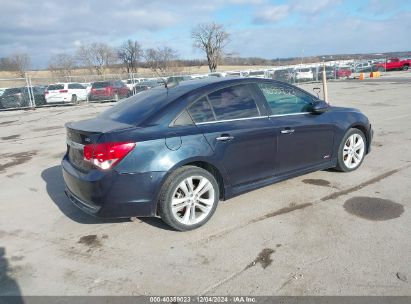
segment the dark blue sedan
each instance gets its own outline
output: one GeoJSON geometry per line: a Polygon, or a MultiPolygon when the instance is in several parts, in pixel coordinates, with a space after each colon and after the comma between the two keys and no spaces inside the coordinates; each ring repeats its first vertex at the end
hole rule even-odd
{"type": "Polygon", "coordinates": [[[273,80],[246,78],[219,79],[184,81],[172,87],[158,87],[129,98],[117,104],[93,119],[67,123],[67,152],[62,161],[63,174],[66,185],[66,193],[73,203],[85,212],[100,217],[158,216],[176,230],[189,230],[199,227],[208,221],[216,209],[218,202],[248,191],[309,172],[331,168],[347,172],[357,169],[370,149],[373,132],[367,117],[356,109],[331,106],[314,96],[294,86],[273,80]]]}

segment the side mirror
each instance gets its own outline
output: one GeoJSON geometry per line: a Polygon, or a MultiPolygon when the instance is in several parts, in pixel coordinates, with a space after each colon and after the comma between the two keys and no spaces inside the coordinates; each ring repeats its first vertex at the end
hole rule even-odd
{"type": "Polygon", "coordinates": [[[315,114],[321,114],[327,111],[329,107],[328,103],[322,100],[319,100],[314,104],[312,108],[312,112],[315,114]]]}

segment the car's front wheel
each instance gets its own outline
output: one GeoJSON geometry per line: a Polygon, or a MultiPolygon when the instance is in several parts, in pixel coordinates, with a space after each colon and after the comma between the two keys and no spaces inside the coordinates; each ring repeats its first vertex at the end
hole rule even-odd
{"type": "Polygon", "coordinates": [[[214,176],[207,171],[201,168],[193,166],[185,166],[176,170],[168,177],[161,190],[159,201],[159,212],[163,221],[176,230],[183,231],[191,230],[199,227],[206,223],[212,216],[217,206],[219,199],[219,189],[218,184],[214,176]]]}
{"type": "Polygon", "coordinates": [[[339,171],[348,172],[355,170],[360,166],[365,156],[366,152],[366,138],[363,132],[358,129],[351,128],[345,135],[340,145],[338,153],[338,159],[337,168],[339,171]]]}

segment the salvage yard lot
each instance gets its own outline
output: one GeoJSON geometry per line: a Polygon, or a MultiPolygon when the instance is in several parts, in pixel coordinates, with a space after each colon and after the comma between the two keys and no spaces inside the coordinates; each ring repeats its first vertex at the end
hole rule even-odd
{"type": "MultiPolygon", "coordinates": [[[[116,220],[99,220],[84,214],[71,204],[65,196],[60,162],[65,150],[64,122],[92,117],[113,104],[95,104],[0,113],[0,247],[4,248],[6,263],[0,264],[0,295],[14,294],[33,295],[194,295],[199,294],[240,295],[411,295],[411,104],[409,98],[411,78],[394,78],[380,80],[332,82],[328,86],[332,105],[358,107],[370,118],[375,133],[371,151],[360,169],[351,173],[341,173],[328,170],[309,174],[260,189],[220,203],[215,215],[206,225],[197,230],[183,233],[172,231],[158,219],[116,220]]],[[[310,90],[317,85],[305,84],[303,88],[310,90]]]]}

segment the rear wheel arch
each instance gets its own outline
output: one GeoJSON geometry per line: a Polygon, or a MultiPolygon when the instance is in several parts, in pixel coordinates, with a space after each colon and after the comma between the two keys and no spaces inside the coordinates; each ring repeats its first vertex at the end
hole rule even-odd
{"type": "Polygon", "coordinates": [[[220,170],[214,165],[209,162],[201,160],[197,160],[193,161],[188,161],[184,163],[180,163],[170,170],[164,177],[161,183],[158,188],[156,202],[155,206],[156,206],[155,214],[159,217],[159,200],[162,188],[167,181],[170,176],[177,170],[184,167],[192,166],[204,169],[214,176],[218,184],[219,188],[219,199],[222,200],[224,199],[225,191],[225,186],[226,182],[220,170]]]}
{"type": "Polygon", "coordinates": [[[178,168],[172,172],[168,177],[160,190],[157,206],[157,213],[166,224],[179,231],[185,231],[195,229],[205,224],[213,215],[217,207],[219,200],[219,186],[217,181],[213,174],[198,166],[186,165],[178,168]],[[183,184],[186,186],[181,186],[183,184]]]}
{"type": "Polygon", "coordinates": [[[225,187],[224,179],[219,169],[210,163],[205,161],[196,161],[185,164],[184,166],[195,166],[203,169],[207,171],[212,174],[215,178],[219,186],[220,199],[224,199],[224,195],[225,187]]]}

